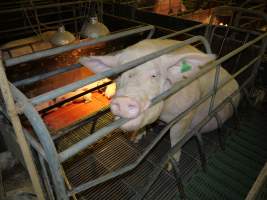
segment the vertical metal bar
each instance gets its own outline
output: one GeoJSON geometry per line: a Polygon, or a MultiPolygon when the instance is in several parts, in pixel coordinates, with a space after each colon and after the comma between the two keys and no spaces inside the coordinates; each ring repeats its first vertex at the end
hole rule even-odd
{"type": "MultiPolygon", "coordinates": [[[[234,73],[238,65],[240,59],[243,52],[240,52],[240,53],[235,61],[234,67],[233,68],[231,72],[234,73]]],[[[247,32],[246,35],[245,39],[242,44],[243,46],[248,40],[250,35],[251,34],[247,32]]]]}
{"type": "Polygon", "coordinates": [[[184,189],[184,187],[182,181],[180,169],[179,164],[171,155],[170,161],[172,165],[174,174],[175,176],[176,182],[180,196],[180,198],[181,200],[185,200],[186,199],[186,195],[184,189]]]}
{"type": "Polygon", "coordinates": [[[155,27],[152,28],[154,29],[151,29],[147,37],[147,39],[151,39],[153,35],[155,32],[155,27]]]}
{"type": "Polygon", "coordinates": [[[233,116],[235,120],[235,124],[234,122],[235,126],[235,129],[238,130],[239,130],[240,126],[240,120],[239,120],[237,108],[234,103],[232,98],[230,97],[229,96],[229,101],[232,106],[233,110],[233,116]]]}
{"type": "Polygon", "coordinates": [[[96,118],[93,122],[90,132],[90,134],[93,134],[95,132],[95,128],[97,123],[98,118],[96,118]]]}
{"type": "Polygon", "coordinates": [[[45,163],[43,157],[39,155],[39,154],[38,152],[38,156],[40,163],[42,171],[44,184],[46,188],[47,193],[49,198],[49,200],[55,200],[55,199],[52,188],[51,189],[50,179],[47,172],[47,167],[46,169],[45,163]]]}
{"type": "MultiPolygon", "coordinates": [[[[77,19],[74,20],[75,33],[76,35],[75,34],[76,38],[78,34],[78,28],[77,19]]],[[[77,14],[76,9],[76,5],[73,5],[72,9],[73,11],[73,16],[75,19],[77,14]]]]}
{"type": "Polygon", "coordinates": [[[209,115],[212,111],[214,106],[216,94],[217,94],[217,89],[220,77],[220,70],[221,66],[219,65],[216,66],[215,76],[213,84],[213,88],[214,94],[212,95],[209,107],[209,115]]]}
{"type": "Polygon", "coordinates": [[[3,183],[2,174],[2,170],[0,166],[0,199],[3,199],[4,200],[6,195],[5,196],[5,192],[3,183]]]}
{"type": "Polygon", "coordinates": [[[217,122],[217,127],[218,125],[217,132],[219,143],[219,144],[222,150],[225,150],[225,146],[223,134],[222,127],[222,122],[218,114],[217,112],[214,116],[217,122]]]}
{"type": "MultiPolygon", "coordinates": [[[[39,178],[39,174],[38,173],[32,156],[31,151],[24,134],[20,120],[17,114],[15,103],[9,87],[9,83],[6,76],[5,71],[2,60],[1,56],[0,59],[0,86],[2,94],[8,113],[9,116],[16,135],[17,141],[19,145],[25,161],[26,166],[28,170],[33,186],[37,196],[39,200],[45,200],[41,185],[39,178]]],[[[0,50],[0,54],[2,53],[0,50]]]]}
{"type": "Polygon", "coordinates": [[[194,136],[196,136],[197,144],[198,144],[198,148],[200,156],[201,165],[204,172],[205,171],[206,173],[207,169],[207,161],[205,152],[203,138],[202,139],[202,134],[199,133],[199,132],[194,136]]]}

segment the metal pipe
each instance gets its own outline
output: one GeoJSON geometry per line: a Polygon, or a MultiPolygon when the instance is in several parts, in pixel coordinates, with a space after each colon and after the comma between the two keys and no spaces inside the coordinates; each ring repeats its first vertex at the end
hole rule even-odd
{"type": "MultiPolygon", "coordinates": [[[[194,81],[195,80],[199,78],[206,73],[213,69],[213,67],[218,65],[229,59],[260,40],[267,36],[267,33],[266,33],[262,35],[235,50],[221,58],[217,60],[207,64],[205,68],[198,73],[193,77],[186,80],[180,83],[176,83],[172,88],[164,92],[158,96],[152,99],[150,107],[172,95],[194,81]]],[[[110,125],[99,130],[92,135],[87,137],[79,142],[73,145],[64,151],[59,154],[59,158],[62,162],[66,160],[76,154],[105,136],[115,129],[120,127],[123,124],[130,120],[131,119],[126,119],[122,118],[110,124],[110,125]]]]}
{"type": "Polygon", "coordinates": [[[47,170],[43,157],[42,158],[39,154],[38,156],[41,167],[41,171],[43,176],[44,187],[45,186],[47,193],[48,198],[49,196],[49,200],[55,200],[55,199],[51,185],[49,176],[48,175],[47,170]]]}
{"type": "Polygon", "coordinates": [[[55,48],[38,52],[33,53],[31,54],[18,57],[5,60],[5,64],[7,67],[26,62],[38,59],[43,58],[61,53],[72,50],[87,46],[91,46],[102,42],[105,42],[113,40],[124,37],[142,32],[148,31],[155,28],[151,25],[147,25],[149,26],[136,27],[138,28],[128,30],[123,32],[119,32],[93,40],[89,41],[84,41],[77,44],[72,44],[55,48]]]}
{"type": "Polygon", "coordinates": [[[60,68],[50,72],[38,75],[25,79],[13,82],[13,85],[17,87],[19,87],[29,85],[39,81],[42,80],[46,79],[50,77],[55,76],[59,74],[71,71],[75,69],[77,69],[83,67],[81,64],[77,63],[69,66],[63,67],[60,68]]]}
{"type": "MultiPolygon", "coordinates": [[[[1,57],[0,58],[0,80],[1,84],[0,85],[2,96],[4,100],[8,114],[9,115],[12,126],[16,135],[16,140],[20,148],[29,174],[35,191],[37,196],[39,200],[45,200],[39,177],[29,146],[25,137],[21,123],[18,115],[16,109],[15,102],[12,95],[6,75],[1,57]]],[[[0,54],[2,53],[1,51],[0,54]]]]}
{"type": "Polygon", "coordinates": [[[62,200],[66,200],[68,199],[66,190],[64,180],[61,173],[61,165],[58,159],[58,154],[52,139],[44,123],[37,112],[32,105],[25,96],[25,95],[20,92],[14,85],[10,84],[11,90],[14,97],[16,101],[20,103],[22,105],[21,108],[23,112],[31,124],[34,130],[37,135],[40,142],[44,150],[50,170],[54,188],[55,188],[55,192],[57,199],[62,200]]]}
{"type": "Polygon", "coordinates": [[[112,82],[113,81],[109,81],[107,82],[95,87],[81,93],[73,96],[69,98],[63,100],[59,102],[54,104],[55,105],[49,106],[50,107],[44,109],[40,111],[38,111],[42,114],[54,108],[64,105],[66,103],[76,99],[89,93],[94,91],[111,84],[112,82]]]}
{"type": "Polygon", "coordinates": [[[199,24],[182,30],[180,31],[175,32],[158,38],[161,39],[166,39],[177,36],[177,35],[181,35],[182,34],[196,29],[201,28],[206,26],[206,24],[199,24]]]}
{"type": "MultiPolygon", "coordinates": [[[[83,16],[79,17],[73,17],[65,19],[52,21],[46,23],[42,23],[39,25],[44,26],[45,26],[53,24],[57,24],[64,23],[70,21],[81,19],[86,18],[83,16]]],[[[2,30],[0,32],[1,34],[5,33],[9,33],[14,31],[18,31],[28,29],[35,28],[39,26],[37,25],[31,25],[27,26],[19,27],[15,28],[2,30]]]]}
{"type": "Polygon", "coordinates": [[[76,82],[65,86],[46,93],[42,94],[31,99],[31,103],[35,105],[39,104],[48,100],[53,99],[64,94],[68,92],[73,91],[88,84],[92,83],[101,79],[119,74],[132,68],[133,68],[138,65],[146,62],[150,60],[158,57],[162,55],[170,52],[175,50],[176,49],[195,42],[200,41],[203,43],[206,49],[207,53],[211,53],[211,50],[209,45],[207,41],[204,37],[200,36],[196,36],[194,37],[189,39],[175,45],[168,47],[156,52],[147,55],[130,62],[126,63],[111,70],[105,71],[96,75],[76,82]]]}
{"type": "Polygon", "coordinates": [[[52,135],[52,139],[55,140],[56,140],[61,137],[66,135],[68,133],[86,124],[90,123],[96,119],[109,112],[110,111],[110,107],[108,106],[106,107],[105,107],[98,111],[95,115],[91,116],[89,116],[85,119],[83,119],[83,120],[71,125],[71,126],[65,128],[60,130],[54,134],[52,135]]]}
{"type": "Polygon", "coordinates": [[[68,2],[60,3],[50,4],[38,6],[34,7],[36,8],[30,7],[22,7],[13,9],[1,10],[0,9],[0,14],[3,14],[15,12],[28,10],[41,9],[56,7],[66,6],[78,4],[85,3],[89,1],[84,0],[86,1],[80,1],[68,2]]]}
{"type": "MultiPolygon", "coordinates": [[[[34,149],[43,157],[43,159],[47,160],[47,158],[46,157],[43,149],[37,140],[29,133],[27,129],[23,128],[23,133],[24,133],[27,140],[33,148],[34,149]]],[[[0,113],[2,113],[6,119],[8,119],[10,121],[9,117],[2,107],[1,106],[0,104],[0,113]]],[[[14,140],[16,140],[15,135],[11,133],[11,136],[12,134],[14,140]]],[[[11,131],[10,129],[9,131],[11,131]]]]}
{"type": "MultiPolygon", "coordinates": [[[[117,170],[107,174],[92,181],[83,184],[75,188],[68,194],[69,196],[74,193],[78,193],[87,189],[95,186],[116,177],[125,173],[132,170],[139,165],[142,161],[148,154],[166,134],[171,127],[183,118],[192,110],[196,108],[211,97],[214,93],[214,91],[210,91],[206,96],[202,97],[199,101],[195,103],[189,108],[176,117],[163,128],[158,135],[152,142],[143,152],[137,160],[133,163],[117,170]]],[[[165,158],[163,158],[163,162],[161,162],[159,169],[164,167],[170,155],[175,153],[179,149],[192,137],[195,135],[195,131],[202,127],[217,113],[219,109],[227,103],[228,97],[220,104],[202,121],[196,126],[196,128],[191,131],[171,149],[165,158]]],[[[229,79],[223,83],[218,87],[218,90],[224,86],[245,70],[242,68],[229,79]]],[[[260,55],[251,62],[244,67],[246,69],[260,58],[260,55]]],[[[230,97],[239,93],[239,89],[238,89],[230,95],[230,97]]],[[[153,181],[149,184],[147,184],[145,189],[150,187],[153,181]]],[[[160,171],[155,174],[159,175],[160,171]]],[[[207,66],[213,66],[211,64],[207,66]]],[[[247,82],[250,81],[248,78],[247,82]]]]}

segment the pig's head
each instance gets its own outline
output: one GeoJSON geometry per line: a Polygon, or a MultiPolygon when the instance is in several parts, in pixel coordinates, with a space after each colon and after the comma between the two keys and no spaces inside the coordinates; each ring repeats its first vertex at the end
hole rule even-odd
{"type": "MultiPolygon", "coordinates": [[[[116,93],[111,102],[111,110],[114,116],[132,119],[121,127],[121,128],[128,131],[134,131],[144,127],[144,126],[153,122],[159,117],[163,107],[163,102],[162,102],[150,107],[152,99],[168,89],[176,82],[184,80],[198,71],[199,71],[199,66],[204,64],[213,59],[213,56],[204,54],[200,52],[187,52],[183,54],[175,52],[173,53],[164,55],[136,67],[121,74],[121,76],[116,80],[117,88],[116,93]]],[[[83,57],[80,58],[80,63],[97,73],[116,67],[148,54],[152,53],[156,49],[150,49],[148,44],[146,48],[130,50],[131,48],[115,56],[105,56],[83,57]]]]}

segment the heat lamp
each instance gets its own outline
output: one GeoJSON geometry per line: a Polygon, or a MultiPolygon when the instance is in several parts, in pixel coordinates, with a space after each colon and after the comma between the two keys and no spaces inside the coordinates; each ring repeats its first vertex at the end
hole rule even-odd
{"type": "Polygon", "coordinates": [[[91,17],[90,17],[88,21],[85,21],[81,29],[80,35],[85,38],[88,38],[95,39],[102,36],[108,35],[110,32],[109,30],[103,23],[99,22],[97,17],[95,16],[91,17]]]}
{"type": "Polygon", "coordinates": [[[64,25],[60,25],[57,32],[53,35],[51,39],[51,43],[56,46],[61,46],[66,45],[72,43],[75,39],[74,35],[68,31],[65,30],[65,26],[64,25]]]}

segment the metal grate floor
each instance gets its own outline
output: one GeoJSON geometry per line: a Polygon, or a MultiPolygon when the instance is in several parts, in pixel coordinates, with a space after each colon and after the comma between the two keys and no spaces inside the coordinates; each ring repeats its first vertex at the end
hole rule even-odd
{"type": "MultiPolygon", "coordinates": [[[[227,131],[226,151],[220,150],[217,136],[213,133],[209,133],[204,135],[205,150],[208,157],[208,165],[206,173],[201,170],[197,145],[195,140],[191,139],[183,148],[180,162],[182,177],[185,187],[185,191],[188,199],[232,199],[236,200],[244,198],[255,180],[262,166],[267,158],[267,147],[266,145],[267,135],[264,135],[264,130],[267,126],[262,123],[267,117],[254,112],[248,112],[242,115],[239,132],[233,129],[227,131]]],[[[119,130],[115,130],[113,134],[105,138],[100,142],[64,163],[64,169],[72,187],[74,187],[108,173],[134,161],[163,126],[158,125],[137,144],[130,142],[127,134],[119,130]]],[[[141,193],[148,180],[150,174],[158,167],[157,164],[170,147],[169,139],[167,135],[146,159],[146,160],[133,171],[110,181],[87,190],[76,195],[77,198],[82,200],[93,199],[103,200],[108,199],[135,199],[141,193]]],[[[146,194],[144,199],[149,200],[162,200],[175,199],[179,198],[174,176],[173,174],[163,170],[157,180],[152,186],[150,191],[146,194]]],[[[58,149],[63,150],[72,143],[86,136],[90,133],[91,125],[86,125],[65,136],[57,141],[58,149]]],[[[106,125],[113,118],[109,112],[99,119],[97,124],[96,129],[106,125]]]]}
{"type": "MultiPolygon", "coordinates": [[[[189,182],[185,186],[185,190],[188,199],[196,200],[197,199],[207,199],[238,200],[244,199],[252,186],[267,159],[267,148],[266,144],[267,138],[266,130],[267,126],[265,122],[267,120],[267,116],[254,111],[250,111],[242,114],[240,130],[229,136],[226,142],[226,151],[219,151],[215,153],[209,158],[208,163],[207,172],[199,171],[193,175],[189,182]]],[[[178,194],[176,198],[179,198],[178,194]]]]}

